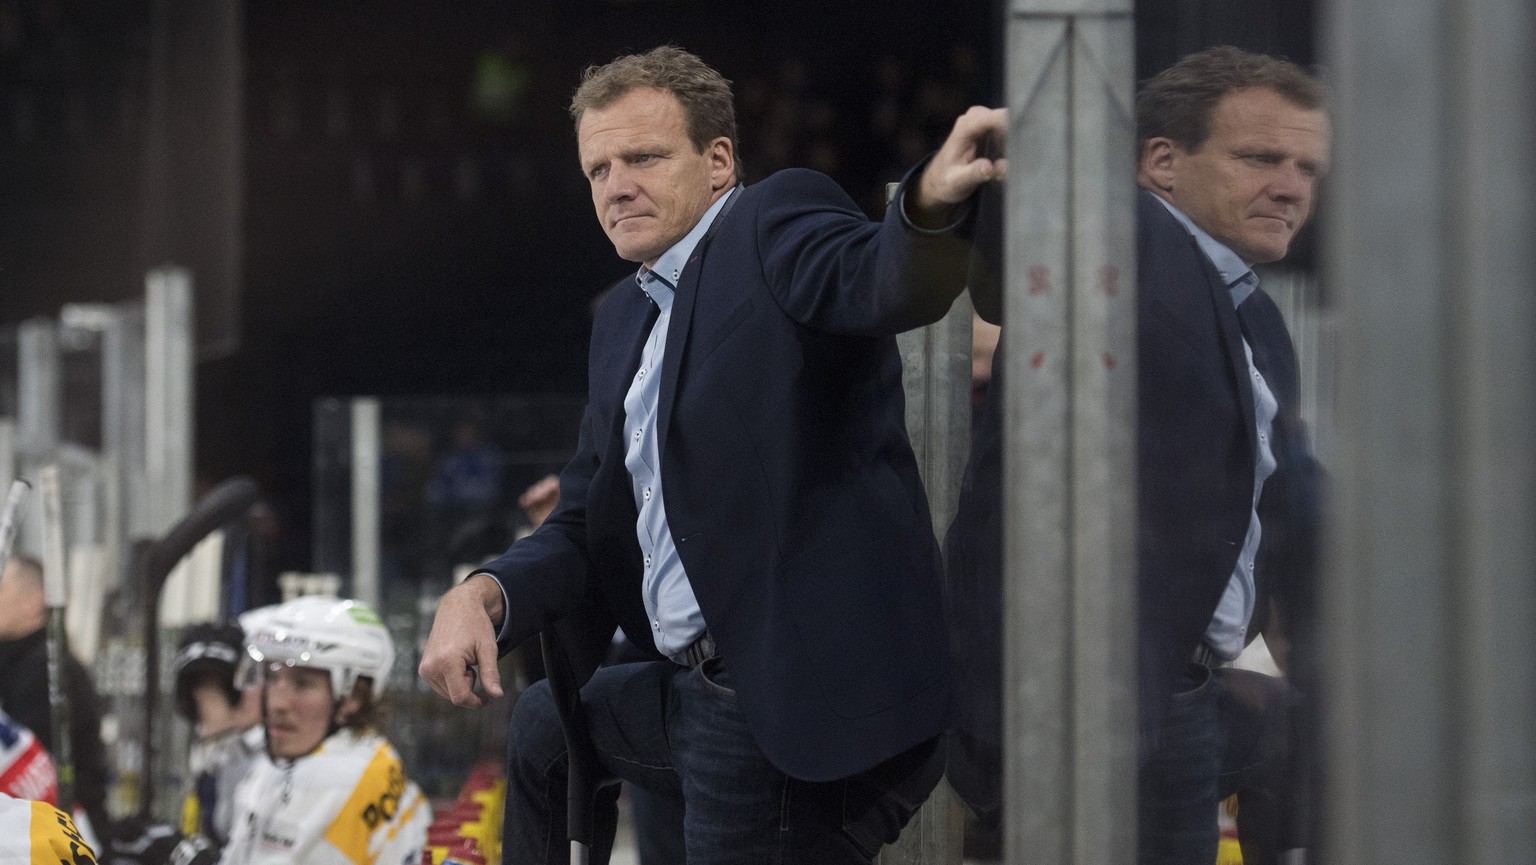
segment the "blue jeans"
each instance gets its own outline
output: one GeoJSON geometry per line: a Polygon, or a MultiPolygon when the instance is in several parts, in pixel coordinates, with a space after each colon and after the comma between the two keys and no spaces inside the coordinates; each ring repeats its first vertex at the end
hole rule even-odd
{"type": "Polygon", "coordinates": [[[1218,843],[1217,808],[1220,801],[1235,793],[1239,796],[1238,830],[1245,864],[1260,865],[1276,861],[1279,853],[1307,843],[1297,815],[1307,784],[1298,775],[1305,765],[1296,729],[1299,697],[1285,681],[1254,673],[1225,668],[1212,669],[1191,664],[1160,728],[1157,744],[1141,767],[1139,778],[1139,865],[1178,865],[1215,862],[1218,843]]]}
{"type": "MultiPolygon", "coordinates": [[[[774,767],[756,746],[737,701],[730,672],[718,657],[690,670],[665,661],[601,667],[581,692],[592,739],[604,771],[660,796],[684,803],[684,839],[689,865],[865,863],[897,835],[935,785],[943,769],[937,739],[930,740],[859,775],[835,782],[815,783],[793,779],[774,767]]],[[[512,714],[504,855],[504,863],[565,863],[567,853],[565,813],[565,746],[553,700],[542,681],[521,694],[512,714]]],[[[593,862],[607,862],[616,820],[616,786],[602,791],[594,818],[593,862]]]]}

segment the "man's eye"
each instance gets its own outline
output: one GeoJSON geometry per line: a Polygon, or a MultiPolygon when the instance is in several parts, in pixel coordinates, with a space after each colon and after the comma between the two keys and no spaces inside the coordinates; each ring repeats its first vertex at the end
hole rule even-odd
{"type": "Polygon", "coordinates": [[[633,162],[636,164],[644,164],[650,161],[654,158],[654,154],[641,154],[634,157],[633,162]]]}
{"type": "Polygon", "coordinates": [[[592,180],[597,180],[606,174],[606,166],[601,166],[594,168],[590,171],[589,175],[592,180]]]}

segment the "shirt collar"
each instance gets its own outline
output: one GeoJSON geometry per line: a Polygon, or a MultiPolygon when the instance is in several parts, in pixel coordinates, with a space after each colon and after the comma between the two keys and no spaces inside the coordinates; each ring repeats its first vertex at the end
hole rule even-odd
{"type": "Polygon", "coordinates": [[[1234,307],[1238,306],[1256,290],[1258,285],[1257,275],[1236,253],[1203,230],[1186,215],[1162,197],[1154,196],[1192,235],[1200,248],[1212,263],[1232,297],[1234,307]]]}
{"type": "Polygon", "coordinates": [[[675,290],[683,270],[694,250],[726,202],[736,190],[734,186],[712,204],[688,233],[659,257],[653,269],[642,265],[636,273],[637,284],[644,290],[651,280],[659,281],[668,288],[675,290]]]}

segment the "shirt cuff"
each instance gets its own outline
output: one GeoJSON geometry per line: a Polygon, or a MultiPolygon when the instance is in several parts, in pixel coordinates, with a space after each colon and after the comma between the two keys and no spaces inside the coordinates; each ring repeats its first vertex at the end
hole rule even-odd
{"type": "MultiPolygon", "coordinates": [[[[895,205],[898,209],[901,221],[906,230],[922,236],[938,236],[956,233],[965,222],[971,209],[973,196],[955,208],[955,218],[946,226],[936,229],[925,228],[913,222],[906,210],[906,199],[912,183],[921,175],[915,170],[902,185],[895,205]]],[[[922,167],[926,167],[926,162],[922,167]]]]}
{"type": "Polygon", "coordinates": [[[507,636],[511,617],[509,613],[510,609],[509,598],[504,585],[495,576],[492,572],[485,570],[477,570],[465,577],[465,581],[483,575],[491,578],[501,593],[503,604],[503,620],[497,630],[496,639],[498,644],[503,643],[507,636]]]}

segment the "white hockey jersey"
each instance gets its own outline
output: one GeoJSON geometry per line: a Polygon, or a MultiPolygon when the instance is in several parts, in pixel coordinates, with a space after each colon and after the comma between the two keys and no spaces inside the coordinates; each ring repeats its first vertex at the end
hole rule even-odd
{"type": "Polygon", "coordinates": [[[71,819],[64,813],[47,803],[16,798],[0,793],[0,862],[9,865],[95,865],[96,859],[71,819]]]}
{"type": "Polygon", "coordinates": [[[383,736],[344,729],[329,736],[316,751],[296,760],[274,760],[262,753],[236,791],[236,813],[228,844],[221,853],[222,865],[419,865],[432,815],[430,804],[415,783],[406,779],[399,756],[383,736]]]}
{"type": "Polygon", "coordinates": [[[265,749],[264,729],[259,725],[243,731],[230,731],[194,742],[189,755],[189,767],[192,785],[183,803],[181,832],[187,835],[202,834],[221,846],[229,841],[235,813],[235,790],[265,749]]]}

